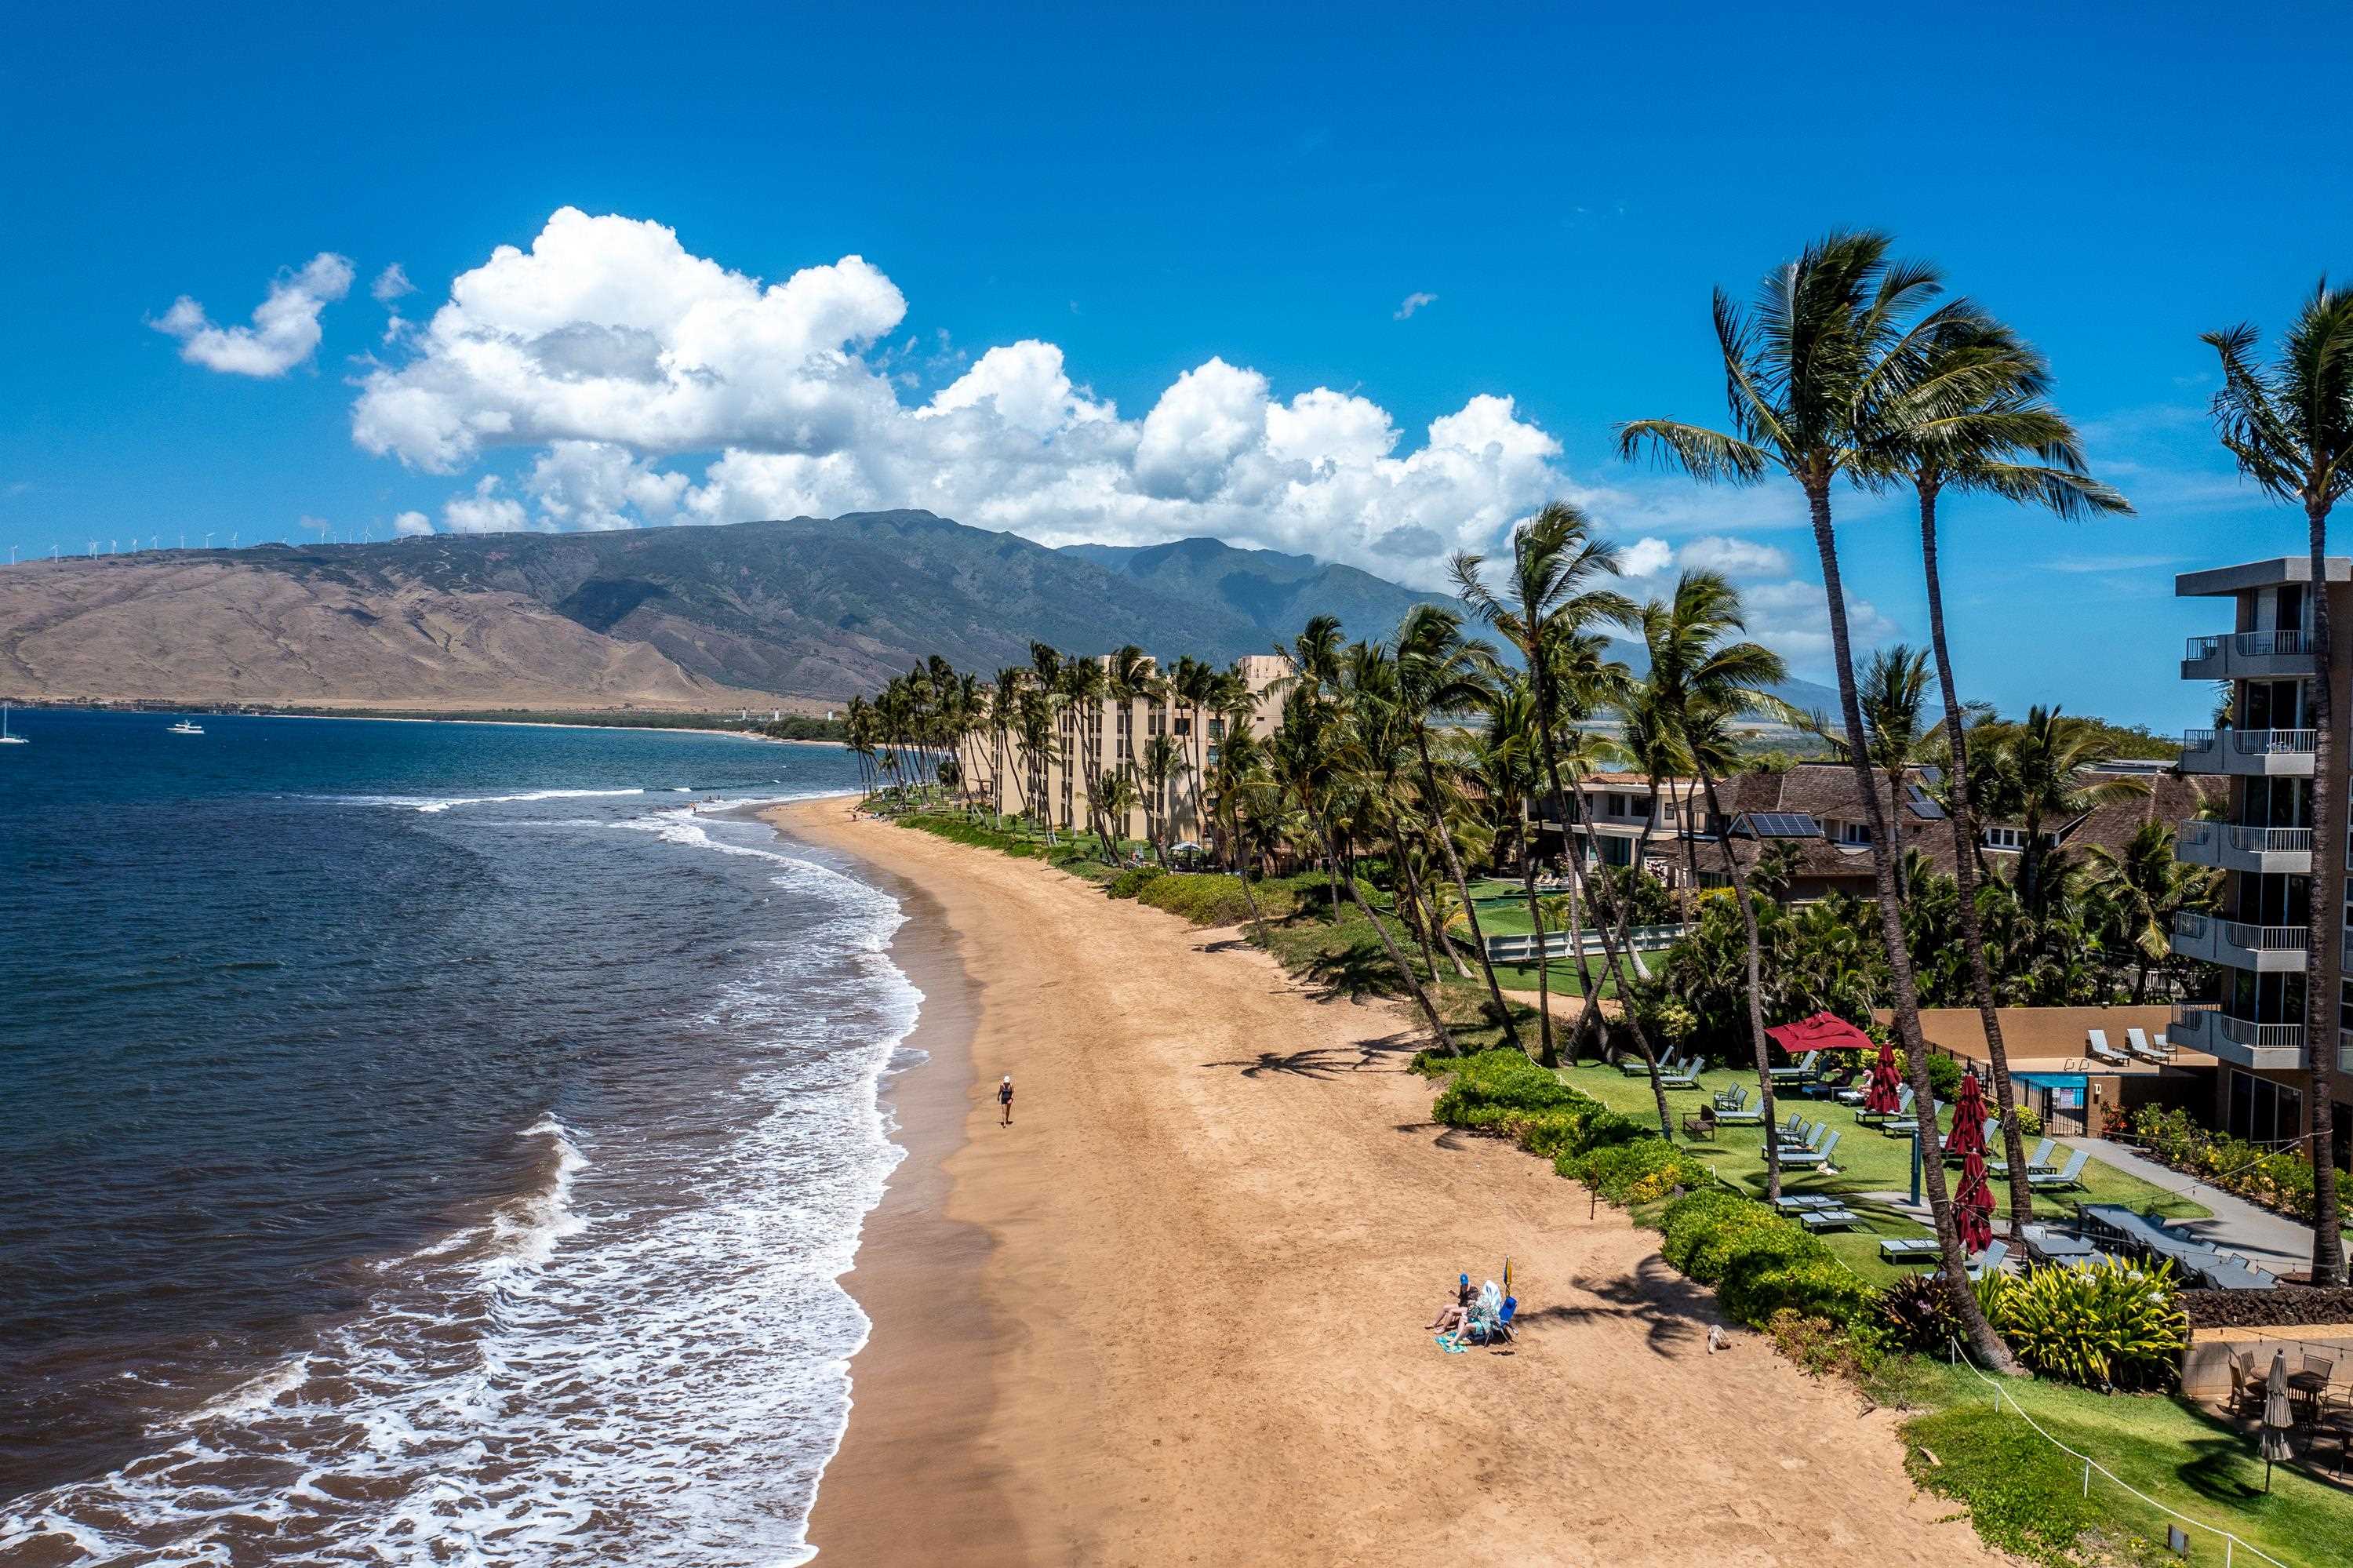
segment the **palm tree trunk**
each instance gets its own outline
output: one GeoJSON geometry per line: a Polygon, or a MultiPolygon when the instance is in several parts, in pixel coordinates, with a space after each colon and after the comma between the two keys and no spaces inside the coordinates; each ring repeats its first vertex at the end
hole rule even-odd
{"type": "Polygon", "coordinates": [[[2310,1152],[2314,1169],[2315,1234],[2311,1271],[2314,1287],[2333,1287],[2345,1283],[2346,1266],[2334,1147],[2334,1075],[2338,1053],[2346,834],[2338,813],[2345,798],[2332,727],[2334,701],[2329,590],[2325,563],[2329,503],[2319,498],[2306,503],[2315,674],[2311,722],[2316,734],[2312,800],[2314,870],[2306,973],[2306,1048],[2312,1091],[2306,1100],[2311,1118],[2310,1152]]]}
{"type": "Polygon", "coordinates": [[[1940,1245],[1947,1298],[1974,1350],[1998,1371],[2014,1376],[2018,1365],[1984,1315],[1966,1276],[1966,1260],[1936,1142],[1933,1089],[1927,1073],[1927,1050],[1919,1018],[1916,984],[1901,921],[1887,832],[1875,787],[1860,707],[1826,478],[1806,483],[1812,529],[1821,567],[1849,760],[1870,821],[1878,922],[1890,971],[1894,1021],[1904,1046],[1916,1101],[1923,1109],[1924,1180],[1940,1245]]]}
{"type": "Polygon", "coordinates": [[[1539,1065],[1556,1069],[1559,1060],[1549,1007],[1549,961],[1546,931],[1535,884],[1536,865],[1532,824],[1525,791],[1520,791],[1521,852],[1525,895],[1535,940],[1535,961],[1539,1003],[1539,1065]]]}
{"type": "Polygon", "coordinates": [[[1431,941],[1432,916],[1424,905],[1418,877],[1413,873],[1404,845],[1402,830],[1400,825],[1392,829],[1391,845],[1399,881],[1400,890],[1405,895],[1405,908],[1399,915],[1413,930],[1423,956],[1426,973],[1433,986],[1440,980],[1431,941]]]}
{"type": "Polygon", "coordinates": [[[1425,790],[1431,802],[1432,825],[1451,875],[1461,898],[1475,952],[1506,1042],[1514,1049],[1524,1049],[1485,948],[1483,935],[1463,868],[1441,809],[1436,804],[1440,799],[1435,772],[1424,733],[1416,726],[1417,751],[1425,790]]]}
{"type": "MultiPolygon", "coordinates": [[[[1743,918],[1746,945],[1746,970],[1747,1002],[1755,1065],[1758,1076],[1765,1130],[1764,1146],[1769,1202],[1781,1196],[1781,1173],[1778,1157],[1778,1124],[1769,1055],[1769,1043],[1763,1016],[1761,980],[1761,940],[1744,872],[1725,834],[1718,838],[1743,918]]],[[[1722,818],[1714,779],[1703,762],[1697,768],[1711,814],[1722,818]]]]}
{"type": "Polygon", "coordinates": [[[2024,1245],[2023,1229],[2032,1219],[2032,1197],[2014,1084],[2010,1072],[1977,904],[1978,879],[1975,852],[1979,841],[1969,797],[1965,725],[1947,640],[1942,601],[1935,489],[1924,488],[1920,493],[1922,545],[1932,650],[1938,675],[1950,759],[1950,823],[1955,843],[1957,913],[1976,1002],[1987,1045],[2008,1170],[2011,1240],[2024,1245]]]}
{"type": "MultiPolygon", "coordinates": [[[[1453,1045],[1451,1038],[1427,990],[1396,945],[1383,922],[1362,896],[1352,874],[1344,879],[1347,895],[1371,924],[1389,960],[1409,990],[1430,1029],[1434,1047],[1451,1054],[1453,1045]]],[[[1330,829],[1319,814],[1312,814],[1335,865],[1338,861],[1330,829]]]]}

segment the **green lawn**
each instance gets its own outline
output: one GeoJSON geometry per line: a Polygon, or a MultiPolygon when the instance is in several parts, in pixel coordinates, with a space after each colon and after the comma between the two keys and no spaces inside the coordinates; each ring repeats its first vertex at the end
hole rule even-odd
{"type": "MultiPolygon", "coordinates": [[[[1854,1111],[1831,1100],[1788,1097],[1777,1101],[1778,1115],[1800,1114],[1807,1121],[1824,1121],[1843,1135],[1832,1158],[1840,1170],[1834,1176],[1812,1171],[1785,1172],[1785,1191],[1846,1194],[1908,1191],[1912,1143],[1856,1121],[1854,1111]]],[[[1701,1091],[1668,1091],[1676,1124],[1676,1143],[1712,1166],[1729,1184],[1761,1198],[1766,1187],[1762,1128],[1721,1128],[1713,1140],[1685,1139],[1681,1130],[1681,1116],[1708,1102],[1713,1091],[1743,1084],[1754,1087],[1754,1075],[1718,1070],[1701,1074],[1701,1091]]],[[[2140,1212],[2152,1208],[2169,1218],[2203,1218],[2211,1211],[2094,1160],[2085,1165],[2084,1192],[2036,1194],[2037,1213],[2063,1217],[2073,1201],[2125,1203],[2140,1212]]],[[[1888,1205],[1858,1198],[1852,1205],[1870,1222],[1870,1231],[1822,1234],[1829,1245],[1863,1278],[1879,1285],[1910,1270],[1881,1263],[1876,1247],[1881,1237],[1927,1234],[1888,1205]]],[[[1647,1076],[1627,1076],[1613,1066],[1589,1062],[1562,1071],[1564,1082],[1618,1110],[1650,1119],[1656,1107],[1647,1076]]],[[[1998,1214],[2007,1213],[2006,1183],[1995,1181],[1998,1214]]]]}
{"type": "MultiPolygon", "coordinates": [[[[2310,1568],[2345,1562],[2353,1534],[2353,1495],[2282,1466],[2274,1470],[2269,1495],[2253,1441],[2192,1404],[2164,1395],[2106,1395],[2052,1381],[2002,1380],[2003,1398],[2028,1412],[2043,1429],[2148,1497],[2195,1520],[2225,1529],[2283,1563],[2310,1568]]],[[[2089,1531],[2124,1562],[2179,1562],[2163,1549],[2169,1519],[2095,1473],[2086,1498],[2082,1464],[2037,1436],[2014,1412],[1995,1413],[1990,1391],[1967,1370],[1936,1365],[1926,1402],[1943,1407],[1905,1425],[1913,1474],[1926,1488],[1968,1503],[1979,1531],[1995,1544],[2048,1563],[2077,1563],[2066,1550],[2089,1531]],[[1942,1461],[1933,1467],[1918,1457],[1924,1447],[1942,1461]]],[[[2216,1536],[2192,1530],[2189,1563],[2221,1564],[2225,1544],[2216,1536]]],[[[2261,1568],[2261,1560],[2241,1551],[2234,1562],[2261,1568]]]]}

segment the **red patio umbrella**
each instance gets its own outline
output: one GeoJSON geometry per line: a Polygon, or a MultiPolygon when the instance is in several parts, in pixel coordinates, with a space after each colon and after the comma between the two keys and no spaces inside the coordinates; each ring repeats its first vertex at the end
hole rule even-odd
{"type": "Polygon", "coordinates": [[[1881,1041],[1877,1056],[1870,1070],[1862,1106],[1868,1113],[1892,1116],[1899,1110],[1901,1086],[1891,1041],[1881,1041]]]}
{"type": "Polygon", "coordinates": [[[1864,1031],[1829,1012],[1819,1012],[1810,1017],[1768,1029],[1766,1034],[1791,1056],[1820,1050],[1868,1050],[1873,1043],[1864,1031]]]}
{"type": "Polygon", "coordinates": [[[1987,1177],[1983,1122],[1985,1114],[1980,1086],[1973,1067],[1965,1074],[1954,1114],[1954,1126],[1944,1145],[1947,1151],[1957,1150],[1961,1153],[1961,1182],[1955,1202],[1957,1219],[1965,1248],[1975,1253],[1990,1243],[1993,1202],[1987,1177]]]}

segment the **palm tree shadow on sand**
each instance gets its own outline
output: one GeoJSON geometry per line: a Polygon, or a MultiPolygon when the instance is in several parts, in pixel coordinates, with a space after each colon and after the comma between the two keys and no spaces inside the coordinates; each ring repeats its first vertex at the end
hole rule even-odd
{"type": "Polygon", "coordinates": [[[1367,1071],[1403,1072],[1420,1044],[1418,1033],[1402,1033],[1348,1044],[1309,1047],[1289,1053],[1265,1052],[1254,1057],[1202,1064],[1205,1068],[1235,1068],[1246,1078],[1275,1074],[1325,1079],[1367,1071]]]}
{"type": "Polygon", "coordinates": [[[1712,1294],[1670,1268],[1662,1258],[1653,1254],[1641,1261],[1632,1274],[1579,1283],[1596,1300],[1591,1303],[1564,1303],[1521,1313],[1516,1320],[1525,1329],[1541,1332],[1546,1326],[1630,1321],[1642,1324],[1650,1349],[1661,1356],[1678,1356],[1704,1344],[1709,1328],[1719,1320],[1712,1294]]]}

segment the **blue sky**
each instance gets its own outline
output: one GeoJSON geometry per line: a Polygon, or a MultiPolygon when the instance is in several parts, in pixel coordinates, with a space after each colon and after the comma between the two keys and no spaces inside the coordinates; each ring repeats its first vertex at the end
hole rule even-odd
{"type": "MultiPolygon", "coordinates": [[[[2137,518],[2078,525],[1974,503],[1947,508],[1956,652],[1971,691],[2013,710],[2038,699],[2167,726],[2196,721],[2209,696],[2172,678],[2182,635],[2220,626],[2224,608],[2171,597],[2174,570],[2298,548],[2298,520],[2237,482],[2203,423],[2213,366],[2197,334],[2246,318],[2274,328],[2323,270],[2353,269],[2338,107],[2295,85],[2342,74],[2348,28],[2325,9],[2136,6],[1874,15],[1868,30],[1833,10],[1649,6],[1634,11],[1356,7],[1318,16],[1260,8],[1129,16],[1107,10],[772,8],[657,23],[643,7],[407,11],[367,24],[286,10],[21,15],[0,69],[0,175],[16,242],[0,249],[0,542],[30,556],[101,539],[301,536],[306,517],[347,536],[395,527],[731,518],[803,500],[932,505],[1048,541],[1212,531],[1428,578],[1441,548],[1481,540],[1535,491],[1579,497],[1647,562],[1714,558],[1752,580],[1767,627],[1810,673],[1824,666],[1804,594],[1820,577],[1789,495],[1702,493],[1611,456],[1614,420],[1721,414],[1705,304],[1837,224],[1886,228],[2043,346],[2097,466],[2139,506],[2137,518]],[[576,230],[574,255],[603,267],[617,236],[650,249],[643,266],[578,283],[578,298],[735,274],[749,291],[820,268],[849,370],[820,343],[757,410],[674,386],[669,402],[556,415],[573,370],[509,395],[460,355],[540,311],[557,263],[510,279],[483,270],[499,245],[530,249],[565,207],[660,227],[576,230]],[[243,326],[274,279],[326,253],[350,260],[349,289],[318,308],[319,343],[271,376],[206,368],[194,333],[156,330],[182,295],[219,328],[243,326]],[[385,333],[390,313],[425,323],[470,271],[498,299],[447,344],[385,333]],[[396,262],[415,291],[379,304],[370,286],[396,262]],[[681,397],[702,423],[659,437],[681,397]]],[[[1897,503],[1847,506],[1849,580],[1878,637],[1924,636],[1911,518],[1897,503]]],[[[634,296],[605,316],[573,303],[606,355],[634,296]]],[[[724,371],[747,387],[768,371],[732,337],[724,371]]]]}

